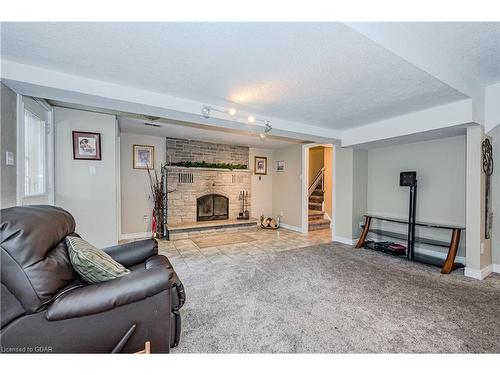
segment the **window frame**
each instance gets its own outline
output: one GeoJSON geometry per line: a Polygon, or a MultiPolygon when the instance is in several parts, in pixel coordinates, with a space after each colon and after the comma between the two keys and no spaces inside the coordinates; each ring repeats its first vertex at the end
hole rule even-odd
{"type": "Polygon", "coordinates": [[[23,110],[23,128],[22,132],[23,136],[22,143],[23,141],[23,146],[22,153],[23,159],[22,161],[24,165],[23,168],[24,173],[23,180],[24,181],[22,195],[23,198],[32,198],[46,196],[48,192],[47,181],[48,176],[47,159],[47,122],[41,119],[38,115],[28,108],[24,107],[23,110]],[[42,128],[43,136],[43,187],[42,191],[32,194],[27,193],[26,188],[26,160],[25,162],[26,154],[26,140],[27,128],[26,115],[28,114],[35,118],[43,124],[43,130],[42,128]]]}
{"type": "Polygon", "coordinates": [[[16,204],[19,206],[37,204],[42,204],[55,205],[55,193],[54,189],[55,179],[55,143],[53,127],[54,117],[53,107],[43,99],[26,96],[17,93],[17,106],[16,119],[17,127],[16,174],[16,204]],[[25,108],[45,123],[45,177],[44,181],[45,185],[45,193],[27,196],[25,194],[24,148],[25,118],[24,120],[25,108]]]}

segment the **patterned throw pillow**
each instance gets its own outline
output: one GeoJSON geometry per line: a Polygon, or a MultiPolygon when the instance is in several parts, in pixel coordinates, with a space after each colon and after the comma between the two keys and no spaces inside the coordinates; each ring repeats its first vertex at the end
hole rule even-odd
{"type": "Polygon", "coordinates": [[[70,260],[77,273],[87,282],[92,284],[114,279],[130,273],[130,271],[114,260],[107,254],[103,251],[94,247],[86,241],[78,237],[68,236],[66,239],[70,260]]]}

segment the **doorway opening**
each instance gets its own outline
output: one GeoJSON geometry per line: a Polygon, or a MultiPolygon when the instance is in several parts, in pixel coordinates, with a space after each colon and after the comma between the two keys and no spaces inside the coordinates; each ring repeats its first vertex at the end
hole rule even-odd
{"type": "Polygon", "coordinates": [[[305,197],[307,206],[307,231],[311,231],[332,228],[333,218],[333,145],[313,145],[305,149],[305,158],[306,162],[304,175],[307,182],[307,188],[305,197]]]}

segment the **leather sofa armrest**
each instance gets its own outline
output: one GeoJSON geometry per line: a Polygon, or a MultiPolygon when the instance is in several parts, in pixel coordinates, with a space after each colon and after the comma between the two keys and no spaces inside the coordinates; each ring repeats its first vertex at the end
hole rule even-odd
{"type": "Polygon", "coordinates": [[[49,305],[46,314],[47,319],[51,321],[73,318],[104,312],[123,305],[139,301],[151,296],[155,295],[165,290],[171,290],[172,284],[170,279],[171,273],[164,269],[158,268],[138,272],[134,272],[116,279],[75,289],[68,292],[62,295],[49,305]]]}
{"type": "Polygon", "coordinates": [[[158,242],[152,238],[143,240],[132,242],[103,249],[106,253],[119,263],[126,267],[142,263],[150,257],[158,254],[158,242]]]}

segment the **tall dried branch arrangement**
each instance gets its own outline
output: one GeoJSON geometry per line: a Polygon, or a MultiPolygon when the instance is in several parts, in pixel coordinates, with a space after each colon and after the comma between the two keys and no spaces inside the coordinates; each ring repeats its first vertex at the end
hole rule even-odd
{"type": "Polygon", "coordinates": [[[153,198],[154,207],[157,212],[161,211],[163,208],[163,202],[165,201],[164,184],[163,180],[156,170],[150,171],[152,170],[148,168],[147,170],[149,178],[150,183],[151,195],[152,200],[153,198]]]}

